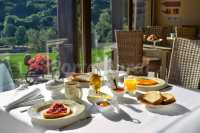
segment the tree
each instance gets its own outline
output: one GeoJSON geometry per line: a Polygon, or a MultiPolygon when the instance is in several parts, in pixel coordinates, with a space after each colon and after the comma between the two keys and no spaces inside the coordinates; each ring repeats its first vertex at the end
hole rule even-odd
{"type": "Polygon", "coordinates": [[[49,27],[54,25],[54,22],[53,17],[49,16],[45,16],[47,17],[42,17],[40,21],[41,26],[45,27],[49,27]]]}
{"type": "Polygon", "coordinates": [[[16,27],[12,24],[8,24],[4,25],[4,27],[3,32],[5,37],[10,37],[14,36],[16,29],[16,27]]]}
{"type": "Polygon", "coordinates": [[[46,35],[46,39],[48,39],[46,41],[50,39],[53,39],[57,38],[57,34],[55,29],[53,28],[49,28],[45,31],[46,35]]]}
{"type": "Polygon", "coordinates": [[[2,23],[4,19],[5,15],[5,9],[4,11],[5,3],[4,1],[0,1],[0,14],[1,12],[0,19],[0,23],[2,23]]]}
{"type": "Polygon", "coordinates": [[[57,38],[56,37],[56,33],[54,29],[53,28],[50,28],[46,29],[40,30],[39,35],[40,33],[39,41],[40,39],[40,50],[45,51],[46,49],[45,50],[46,46],[46,42],[49,40],[57,38]]]}
{"type": "Polygon", "coordinates": [[[45,51],[46,43],[47,40],[54,39],[58,36],[56,36],[56,32],[53,28],[49,28],[47,29],[43,29],[39,31],[34,29],[31,29],[27,31],[28,43],[29,47],[30,46],[32,50],[37,52],[41,52],[45,51]]]}
{"type": "Polygon", "coordinates": [[[9,24],[11,24],[16,25],[16,21],[17,22],[19,18],[17,16],[13,15],[10,15],[6,16],[4,21],[4,25],[9,24]]]}
{"type": "Polygon", "coordinates": [[[4,24],[0,23],[0,33],[3,29],[3,25],[4,24]]]}
{"type": "Polygon", "coordinates": [[[26,21],[30,22],[29,23],[29,27],[36,29],[39,29],[40,25],[40,20],[42,17],[38,14],[32,14],[32,15],[26,18],[26,21]]]}
{"type": "Polygon", "coordinates": [[[105,9],[109,9],[110,7],[110,0],[92,0],[92,21],[94,24],[95,25],[96,25],[99,19],[100,15],[105,9]]]}
{"type": "Polygon", "coordinates": [[[108,11],[109,10],[104,10],[101,15],[100,14],[99,20],[95,27],[97,33],[99,37],[98,36],[98,41],[101,42],[111,42],[112,40],[112,29],[111,20],[111,16],[108,11]]]}
{"type": "Polygon", "coordinates": [[[37,30],[33,29],[30,29],[26,32],[28,40],[28,46],[32,49],[30,50],[37,51],[39,49],[38,45],[40,44],[39,39],[39,32],[37,30]]]}
{"type": "Polygon", "coordinates": [[[16,42],[17,45],[24,45],[26,43],[27,39],[26,32],[26,28],[23,26],[19,26],[17,29],[15,34],[16,42]]]}
{"type": "Polygon", "coordinates": [[[56,36],[56,30],[54,29],[57,12],[57,1],[55,0],[22,0],[24,1],[18,0],[0,0],[0,36],[2,33],[4,39],[9,43],[6,44],[18,45],[22,45],[26,43],[30,44],[36,51],[39,50],[43,50],[46,43],[46,40],[55,38],[56,36]]]}

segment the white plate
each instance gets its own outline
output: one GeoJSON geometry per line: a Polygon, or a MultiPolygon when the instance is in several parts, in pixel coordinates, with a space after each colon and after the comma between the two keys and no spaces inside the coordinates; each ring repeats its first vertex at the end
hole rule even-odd
{"type": "Polygon", "coordinates": [[[70,100],[55,100],[58,102],[65,104],[69,106],[72,112],[73,113],[68,116],[67,116],[55,119],[45,119],[42,114],[42,112],[43,110],[48,108],[54,101],[50,101],[39,103],[31,107],[28,111],[28,113],[32,120],[32,123],[37,125],[43,127],[51,129],[55,129],[63,127],[71,124],[85,117],[86,112],[86,108],[85,105],[77,103],[77,102],[70,100]]]}
{"type": "Polygon", "coordinates": [[[144,101],[143,99],[142,101],[142,96],[140,96],[137,98],[139,102],[143,104],[147,107],[152,108],[161,108],[168,107],[176,103],[176,101],[175,101],[172,103],[166,104],[154,105],[144,101]]]}
{"type": "Polygon", "coordinates": [[[162,89],[166,87],[167,87],[167,85],[166,81],[163,80],[158,78],[148,77],[143,76],[135,78],[137,79],[141,79],[141,78],[154,80],[155,81],[159,83],[155,85],[150,85],[146,86],[142,85],[137,85],[137,90],[146,92],[149,91],[157,91],[162,89]]]}

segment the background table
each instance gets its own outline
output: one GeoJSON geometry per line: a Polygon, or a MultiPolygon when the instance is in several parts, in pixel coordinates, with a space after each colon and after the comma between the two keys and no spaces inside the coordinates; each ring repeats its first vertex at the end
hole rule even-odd
{"type": "MultiPolygon", "coordinates": [[[[62,131],[54,130],[48,130],[44,133],[56,133],[60,132],[73,133],[102,133],[102,132],[106,133],[111,132],[120,133],[124,132],[129,133],[133,132],[148,133],[153,133],[158,132],[163,130],[179,118],[186,114],[191,112],[200,106],[200,95],[199,91],[194,91],[185,89],[178,87],[174,86],[167,91],[173,93],[176,97],[177,101],[175,105],[164,108],[156,109],[147,108],[137,102],[134,97],[125,96],[127,97],[121,101],[124,105],[119,105],[120,109],[121,109],[120,114],[110,115],[103,115],[100,113],[96,112],[95,108],[91,109],[91,104],[86,99],[88,92],[87,88],[82,89],[84,93],[83,98],[87,105],[91,110],[93,118],[90,120],[85,120],[74,124],[62,131]],[[142,122],[139,124],[133,123],[134,119],[137,119],[142,122]]],[[[29,117],[27,112],[22,113],[19,111],[24,109],[22,108],[11,110],[10,114],[16,118],[28,124],[32,125],[29,117]]],[[[4,105],[6,101],[10,99],[14,95],[15,91],[14,90],[3,93],[0,93],[0,106],[4,105]]],[[[46,99],[50,99],[50,93],[46,91],[44,84],[39,84],[41,85],[31,86],[41,88],[42,92],[45,96],[46,99]]],[[[111,93],[107,87],[104,86],[102,90],[108,93],[111,93]]]]}

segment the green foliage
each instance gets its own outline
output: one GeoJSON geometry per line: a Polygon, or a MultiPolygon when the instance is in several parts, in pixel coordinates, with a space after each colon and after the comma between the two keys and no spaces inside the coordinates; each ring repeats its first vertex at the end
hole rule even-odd
{"type": "Polygon", "coordinates": [[[92,20],[94,25],[96,25],[98,21],[100,16],[102,13],[104,9],[109,9],[110,7],[110,0],[92,0],[92,20]]]}
{"type": "Polygon", "coordinates": [[[112,30],[111,19],[110,14],[108,10],[104,10],[101,15],[100,14],[99,20],[95,27],[96,31],[97,32],[99,37],[98,36],[98,41],[101,42],[111,42],[112,40],[112,30]]]}
{"type": "Polygon", "coordinates": [[[16,40],[15,37],[5,37],[1,39],[0,40],[0,44],[9,45],[13,46],[14,45],[16,44],[16,40]]]}
{"type": "Polygon", "coordinates": [[[92,62],[94,63],[98,63],[103,62],[105,58],[111,58],[112,52],[110,49],[98,48],[93,48],[92,51],[92,62]]]}
{"type": "Polygon", "coordinates": [[[4,24],[0,23],[0,31],[4,30],[3,29],[3,25],[4,24]]]}
{"type": "Polygon", "coordinates": [[[34,52],[35,51],[41,51],[39,52],[45,51],[46,43],[47,40],[51,39],[55,39],[56,37],[56,32],[53,28],[49,28],[47,29],[43,29],[39,31],[34,29],[31,29],[27,31],[28,43],[28,44],[34,52]]]}
{"type": "MultiPolygon", "coordinates": [[[[21,44],[29,44],[33,43],[28,41],[33,39],[24,39],[26,38],[22,29],[17,29],[21,26],[23,26],[27,31],[32,29],[37,30],[37,33],[43,32],[50,28],[55,27],[55,23],[57,12],[57,1],[55,0],[43,0],[45,1],[37,0],[39,1],[33,0],[0,0],[0,32],[4,33],[4,37],[14,37],[16,40],[16,44],[20,45],[21,44]],[[19,41],[20,37],[23,41],[19,41]],[[19,34],[23,36],[19,37],[19,34]]],[[[93,28],[95,29],[94,32],[97,32],[98,36],[98,41],[102,42],[106,42],[111,40],[111,19],[110,21],[111,16],[109,12],[110,10],[110,0],[92,0],[92,20],[93,28]]],[[[42,43],[39,45],[43,45],[47,35],[46,34],[37,42],[42,43]]]]}
{"type": "Polygon", "coordinates": [[[10,61],[10,66],[12,71],[13,70],[12,72],[12,76],[16,79],[23,77],[22,76],[20,73],[20,72],[17,62],[10,61]]]}
{"type": "Polygon", "coordinates": [[[26,32],[26,28],[23,26],[19,26],[17,29],[15,34],[16,42],[17,45],[22,45],[26,43],[27,39],[26,32]]]}
{"type": "Polygon", "coordinates": [[[35,51],[36,50],[40,49],[40,51],[43,51],[45,46],[41,46],[45,44],[46,40],[50,38],[55,38],[55,33],[56,33],[54,29],[52,31],[52,27],[55,27],[55,22],[57,13],[57,1],[55,0],[40,1],[30,0],[0,0],[0,31],[1,35],[3,32],[3,41],[7,43],[5,44],[13,45],[17,44],[18,45],[31,44],[31,48],[36,42],[36,46],[34,46],[35,51]],[[31,33],[33,36],[32,38],[30,35],[31,33]],[[29,33],[29,38],[28,35],[25,35],[29,33]],[[36,47],[39,46],[38,48],[36,47]]]}
{"type": "Polygon", "coordinates": [[[8,0],[6,1],[0,1],[0,7],[2,7],[0,10],[1,14],[0,15],[0,33],[4,36],[0,41],[2,44],[11,45],[21,45],[28,44],[33,48],[32,51],[44,51],[45,49],[46,40],[50,38],[55,38],[56,36],[56,32],[51,28],[54,24],[54,18],[56,17],[51,15],[56,15],[56,2],[53,0],[41,2],[39,2],[32,0],[8,0]],[[12,14],[14,15],[9,15],[12,14]]]}
{"type": "Polygon", "coordinates": [[[11,24],[5,24],[4,27],[3,32],[5,37],[11,37],[15,35],[16,28],[15,25],[11,24]]]}
{"type": "Polygon", "coordinates": [[[36,51],[38,49],[40,49],[39,35],[39,31],[38,31],[34,29],[31,29],[26,32],[27,33],[28,43],[29,47],[30,45],[31,50],[36,51]]]}
{"type": "Polygon", "coordinates": [[[29,23],[30,27],[35,29],[39,29],[39,27],[38,27],[40,23],[40,15],[38,14],[34,14],[30,15],[28,18],[27,16],[27,20],[29,23]]]}
{"type": "Polygon", "coordinates": [[[42,17],[40,20],[40,25],[44,27],[50,27],[54,25],[54,20],[52,16],[45,16],[47,17],[42,17]]]}
{"type": "MultiPolygon", "coordinates": [[[[0,19],[0,23],[2,23],[4,19],[5,14],[5,10],[4,9],[5,5],[4,1],[0,0],[0,14],[1,12],[0,19]]],[[[0,30],[1,32],[1,28],[0,30]]]]}

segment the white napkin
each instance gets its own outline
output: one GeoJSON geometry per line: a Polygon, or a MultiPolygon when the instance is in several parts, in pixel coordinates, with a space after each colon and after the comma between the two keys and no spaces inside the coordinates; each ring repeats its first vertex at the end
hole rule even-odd
{"type": "MultiPolygon", "coordinates": [[[[4,107],[4,109],[8,111],[14,108],[21,107],[23,104],[23,106],[27,105],[25,106],[31,105],[31,101],[35,101],[37,99],[42,99],[42,97],[40,93],[40,90],[37,88],[30,88],[28,89],[17,91],[16,90],[16,94],[12,97],[14,98],[10,100],[4,107]],[[27,102],[30,104],[24,104],[22,103],[27,103],[27,102]]],[[[33,102],[32,104],[36,103],[37,102],[33,102]]]]}

